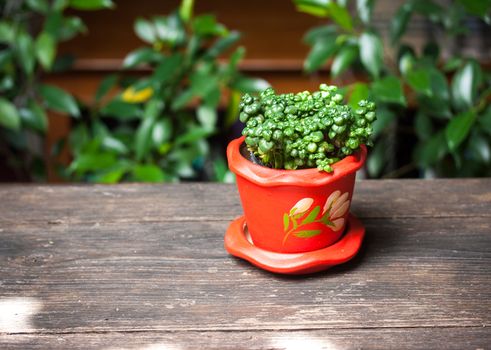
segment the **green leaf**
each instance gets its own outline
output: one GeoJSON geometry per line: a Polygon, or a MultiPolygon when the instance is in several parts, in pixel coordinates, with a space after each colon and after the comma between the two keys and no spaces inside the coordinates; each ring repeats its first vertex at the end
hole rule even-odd
{"type": "Polygon", "coordinates": [[[351,94],[349,98],[349,102],[348,103],[353,110],[355,110],[359,108],[358,103],[362,100],[364,100],[368,98],[369,94],[369,89],[366,83],[355,83],[353,85],[351,94]]]}
{"type": "Polygon", "coordinates": [[[421,167],[426,168],[435,164],[443,158],[448,152],[447,144],[443,130],[434,135],[428,140],[422,143],[415,149],[415,153],[414,155],[417,162],[421,167]]]}
{"type": "Polygon", "coordinates": [[[0,44],[1,42],[8,43],[12,43],[15,39],[15,29],[13,25],[5,21],[0,21],[0,44]]]}
{"type": "Polygon", "coordinates": [[[205,58],[209,59],[218,57],[221,54],[231,47],[236,43],[237,43],[241,36],[239,32],[233,31],[226,36],[217,40],[205,54],[205,58]]]}
{"type": "Polygon", "coordinates": [[[74,161],[70,165],[69,170],[73,172],[74,170],[78,173],[84,173],[88,171],[97,171],[109,168],[115,164],[117,160],[115,154],[107,152],[99,152],[97,153],[83,153],[75,157],[74,161]]]}
{"type": "Polygon", "coordinates": [[[332,64],[331,69],[331,73],[334,78],[342,73],[355,61],[358,56],[358,47],[353,45],[349,45],[344,47],[343,47],[335,57],[332,64]]]}
{"type": "Polygon", "coordinates": [[[243,58],[245,55],[245,48],[241,46],[240,46],[233,52],[229,59],[229,64],[228,66],[230,71],[235,72],[239,63],[243,58]]]}
{"type": "Polygon", "coordinates": [[[6,50],[0,51],[0,70],[5,69],[8,65],[12,64],[13,58],[13,54],[12,50],[4,49],[6,50]]]}
{"type": "Polygon", "coordinates": [[[27,108],[24,108],[19,111],[19,114],[24,125],[25,125],[33,129],[43,133],[46,132],[48,124],[48,119],[44,110],[34,101],[30,101],[30,102],[27,108]]]}
{"type": "Polygon", "coordinates": [[[140,107],[136,104],[130,104],[123,101],[119,99],[114,99],[108,103],[105,107],[101,109],[101,114],[123,120],[137,119],[141,117],[141,111],[140,107]]]}
{"type": "Polygon", "coordinates": [[[441,72],[436,69],[430,69],[431,96],[422,95],[418,96],[418,104],[423,112],[429,115],[439,118],[449,118],[453,115],[450,110],[449,91],[447,80],[445,76],[441,72]]]}
{"type": "Polygon", "coordinates": [[[221,92],[220,88],[218,84],[217,84],[213,86],[215,87],[214,88],[207,92],[207,94],[203,96],[203,103],[208,106],[215,109],[218,108],[219,102],[220,102],[221,92]]]}
{"type": "Polygon", "coordinates": [[[152,44],[155,42],[156,38],[156,30],[153,24],[149,21],[142,18],[138,18],[135,22],[134,26],[134,30],[138,37],[145,42],[152,44]]]}
{"type": "Polygon", "coordinates": [[[489,140],[480,133],[474,133],[469,139],[469,150],[482,162],[488,164],[491,162],[491,148],[489,140]]]}
{"type": "Polygon", "coordinates": [[[463,110],[472,107],[477,95],[478,87],[482,80],[482,72],[478,63],[474,60],[470,60],[461,68],[456,72],[453,78],[451,87],[452,89],[453,105],[459,110],[463,110]]]}
{"type": "Polygon", "coordinates": [[[479,116],[478,121],[481,128],[490,135],[491,135],[491,105],[489,105],[482,115],[479,116]]]}
{"type": "Polygon", "coordinates": [[[18,112],[15,106],[10,102],[4,98],[0,96],[0,125],[1,125],[9,129],[15,130],[19,130],[20,126],[20,117],[18,112]]]}
{"type": "Polygon", "coordinates": [[[147,164],[143,165],[136,165],[133,170],[133,176],[136,181],[151,182],[163,182],[165,178],[164,172],[160,168],[155,165],[151,164],[147,164]]]}
{"type": "Polygon", "coordinates": [[[118,76],[116,74],[112,74],[105,77],[100,84],[97,90],[95,97],[96,102],[99,102],[101,99],[103,97],[114,87],[118,80],[118,76]]]}
{"type": "Polygon", "coordinates": [[[304,37],[303,40],[306,44],[313,45],[315,42],[323,40],[334,40],[337,35],[337,31],[335,26],[331,25],[327,26],[323,26],[315,27],[307,32],[304,37]]]}
{"type": "Polygon", "coordinates": [[[366,162],[367,166],[367,171],[370,177],[373,178],[379,177],[383,170],[386,162],[386,147],[385,142],[379,141],[375,145],[369,154],[366,162]]]}
{"type": "Polygon", "coordinates": [[[323,231],[319,230],[304,230],[296,232],[293,235],[299,238],[308,238],[313,237],[318,235],[323,231]]]}
{"type": "Polygon", "coordinates": [[[415,59],[413,54],[408,52],[406,52],[400,57],[399,62],[399,71],[403,74],[401,75],[406,76],[409,72],[413,70],[413,66],[415,65],[415,59]]]}
{"type": "Polygon", "coordinates": [[[182,20],[186,23],[191,19],[193,14],[194,0],[182,0],[180,6],[179,10],[179,14],[182,20]]]}
{"type": "Polygon", "coordinates": [[[201,139],[208,137],[210,134],[210,130],[200,127],[195,126],[190,128],[190,130],[185,133],[178,136],[175,141],[176,145],[186,144],[189,143],[193,143],[201,139]]]}
{"type": "Polygon", "coordinates": [[[143,116],[147,119],[153,119],[155,120],[159,115],[162,110],[163,106],[163,102],[161,100],[157,99],[153,99],[146,103],[146,104],[143,116]]]}
{"type": "Polygon", "coordinates": [[[54,39],[50,34],[46,32],[42,32],[36,39],[35,46],[36,56],[42,66],[45,70],[49,70],[52,66],[56,53],[56,43],[54,39]]]}
{"type": "Polygon", "coordinates": [[[11,90],[14,86],[14,80],[12,76],[6,75],[2,78],[0,78],[0,91],[6,91],[11,90]]]}
{"type": "Polygon", "coordinates": [[[136,132],[135,141],[135,145],[136,157],[137,161],[142,160],[146,156],[149,151],[151,147],[152,141],[151,137],[153,126],[154,128],[155,120],[152,118],[145,118],[140,125],[136,132]]]}
{"type": "Polygon", "coordinates": [[[109,8],[113,8],[114,7],[114,3],[110,0],[70,0],[69,5],[69,6],[78,10],[97,10],[109,8]]]}
{"type": "Polygon", "coordinates": [[[326,61],[329,57],[333,55],[337,47],[337,46],[334,34],[332,37],[321,40],[315,42],[304,63],[304,69],[309,73],[314,71],[320,68],[326,61]]]}
{"type": "Polygon", "coordinates": [[[155,17],[153,20],[157,36],[159,39],[173,47],[182,44],[185,40],[185,35],[186,35],[181,18],[175,13],[167,17],[159,16],[155,17]]]}
{"type": "Polygon", "coordinates": [[[138,161],[142,160],[146,156],[150,149],[152,144],[152,132],[157,118],[163,106],[161,101],[157,100],[152,100],[147,103],[144,113],[144,120],[140,125],[136,133],[135,141],[135,145],[136,157],[138,161]]]}
{"type": "Polygon", "coordinates": [[[195,91],[191,88],[186,90],[180,94],[175,98],[174,99],[171,106],[173,111],[179,110],[185,107],[192,99],[195,95],[195,91]]]}
{"type": "Polygon", "coordinates": [[[491,0],[458,0],[458,2],[462,4],[465,8],[465,10],[469,13],[480,17],[484,17],[489,14],[490,9],[491,5],[491,0]]]}
{"type": "Polygon", "coordinates": [[[42,14],[44,14],[48,12],[49,8],[48,3],[44,0],[27,0],[26,3],[30,9],[42,14]]]}
{"type": "Polygon", "coordinates": [[[416,116],[415,121],[414,128],[415,126],[415,131],[419,139],[423,140],[427,140],[428,139],[432,136],[433,132],[433,126],[430,117],[426,114],[421,111],[419,111],[416,116]]]}
{"type": "Polygon", "coordinates": [[[162,84],[166,84],[178,71],[183,59],[182,55],[178,54],[174,54],[164,58],[161,63],[157,67],[153,75],[153,79],[157,81],[158,83],[162,84]]]}
{"type": "Polygon", "coordinates": [[[329,16],[331,18],[342,28],[348,31],[353,31],[353,25],[351,16],[346,7],[342,6],[336,2],[332,1],[327,4],[329,16]]]}
{"type": "Polygon", "coordinates": [[[382,132],[386,131],[389,126],[396,118],[396,114],[391,110],[383,106],[382,106],[378,108],[376,113],[377,117],[373,124],[373,134],[372,132],[373,137],[376,137],[383,133],[382,132]]]}
{"type": "Polygon", "coordinates": [[[407,82],[416,92],[430,96],[432,95],[430,70],[425,68],[419,68],[421,69],[412,70],[407,73],[406,78],[407,82]]]}
{"type": "Polygon", "coordinates": [[[296,4],[297,11],[302,12],[319,17],[327,17],[329,12],[327,7],[329,3],[329,0],[294,0],[295,6],[296,4]]]}
{"type": "Polygon", "coordinates": [[[160,57],[158,53],[152,49],[147,47],[145,47],[133,51],[126,56],[123,62],[123,68],[129,68],[134,67],[143,63],[151,63],[160,57]]]}
{"type": "Polygon", "coordinates": [[[461,58],[457,57],[453,57],[446,61],[443,67],[443,70],[446,72],[452,72],[456,70],[461,66],[463,62],[461,58]]]}
{"type": "Polygon", "coordinates": [[[217,119],[217,114],[215,109],[205,105],[202,105],[198,107],[197,112],[197,118],[200,123],[203,127],[205,129],[212,131],[214,130],[216,125],[217,119]]]}
{"type": "Polygon", "coordinates": [[[383,63],[383,47],[382,42],[379,36],[370,32],[366,32],[361,35],[359,40],[360,50],[360,58],[362,63],[367,71],[375,77],[379,78],[383,63]]]}
{"type": "Polygon", "coordinates": [[[390,75],[378,80],[371,84],[371,91],[374,98],[378,101],[382,102],[399,104],[406,107],[406,101],[405,97],[403,93],[402,84],[400,80],[395,76],[390,75]]]}
{"type": "Polygon", "coordinates": [[[114,184],[119,182],[125,174],[129,167],[127,164],[121,165],[118,163],[106,171],[99,174],[96,174],[93,179],[93,182],[99,183],[110,184],[114,184]]]}
{"type": "Polygon", "coordinates": [[[227,111],[226,113],[224,126],[227,128],[231,127],[236,121],[239,113],[240,107],[239,108],[241,95],[238,91],[234,90],[231,90],[229,100],[227,107],[227,111]]]}
{"type": "Polygon", "coordinates": [[[237,79],[235,79],[231,85],[233,89],[237,90],[243,93],[249,93],[260,92],[271,86],[266,80],[258,78],[252,78],[239,75],[237,79]]]}
{"type": "Polygon", "coordinates": [[[367,25],[369,22],[370,24],[373,7],[374,0],[357,0],[357,8],[358,14],[363,23],[367,25]]]}
{"type": "Polygon", "coordinates": [[[429,97],[425,95],[419,95],[418,98],[418,105],[423,112],[436,118],[441,119],[447,119],[452,117],[452,113],[447,102],[441,99],[435,98],[435,96],[429,97]]]}
{"type": "Polygon", "coordinates": [[[417,12],[435,22],[439,22],[444,15],[445,17],[445,9],[441,6],[431,0],[412,0],[414,11],[417,12]]]}
{"type": "Polygon", "coordinates": [[[462,113],[452,119],[447,125],[445,129],[445,134],[449,150],[453,152],[464,140],[467,136],[476,119],[476,114],[472,111],[468,111],[463,113],[462,113]]]}
{"type": "Polygon", "coordinates": [[[193,21],[193,28],[196,35],[203,36],[212,36],[217,35],[219,36],[226,35],[228,31],[227,31],[226,27],[219,23],[218,24],[214,15],[202,15],[197,17],[193,21]]]}
{"type": "Polygon", "coordinates": [[[167,119],[160,120],[156,122],[153,128],[152,133],[152,140],[154,144],[154,146],[158,148],[159,147],[170,140],[172,136],[172,124],[170,120],[171,119],[165,118],[167,119]]]}
{"type": "Polygon", "coordinates": [[[310,211],[306,218],[302,221],[301,225],[304,225],[309,224],[315,221],[320,211],[320,206],[316,206],[310,211]]]}
{"type": "Polygon", "coordinates": [[[53,0],[52,3],[51,8],[56,12],[60,12],[60,13],[65,10],[66,7],[68,6],[69,0],[53,0]]]}
{"type": "Polygon", "coordinates": [[[106,149],[110,151],[114,151],[115,153],[122,154],[126,154],[128,153],[128,149],[126,145],[121,141],[115,137],[112,136],[108,134],[107,134],[102,137],[102,139],[101,146],[106,149]]]}
{"type": "Polygon", "coordinates": [[[441,100],[447,102],[450,97],[450,94],[448,90],[448,85],[447,78],[439,70],[435,69],[430,69],[431,94],[433,97],[441,100]]]}
{"type": "Polygon", "coordinates": [[[283,218],[283,225],[285,233],[287,231],[288,231],[289,226],[290,222],[290,219],[288,214],[286,213],[284,213],[283,218]]]}
{"type": "Polygon", "coordinates": [[[399,9],[396,14],[392,19],[390,25],[390,34],[391,42],[393,45],[397,43],[401,37],[405,32],[410,19],[412,14],[413,8],[412,2],[405,2],[399,9]]]}
{"type": "Polygon", "coordinates": [[[23,31],[22,31],[17,35],[16,46],[16,52],[22,65],[21,66],[28,76],[32,75],[35,63],[35,58],[34,54],[35,52],[34,48],[34,44],[30,35],[23,31]]]}
{"type": "Polygon", "coordinates": [[[83,33],[87,32],[87,28],[83,22],[79,17],[71,16],[73,17],[67,17],[61,18],[61,24],[57,24],[57,26],[50,30],[45,29],[54,37],[62,41],[66,41],[71,39],[79,33],[83,33]]]}
{"type": "Polygon", "coordinates": [[[218,88],[218,76],[209,72],[205,70],[200,70],[191,74],[190,78],[191,82],[191,88],[193,92],[196,96],[204,97],[208,95],[212,91],[218,88]]]}
{"type": "Polygon", "coordinates": [[[39,91],[43,99],[46,106],[50,109],[59,112],[63,113],[67,113],[71,116],[78,117],[80,116],[80,111],[77,103],[73,97],[68,93],[61,89],[55,86],[44,84],[40,86],[39,91]]]}

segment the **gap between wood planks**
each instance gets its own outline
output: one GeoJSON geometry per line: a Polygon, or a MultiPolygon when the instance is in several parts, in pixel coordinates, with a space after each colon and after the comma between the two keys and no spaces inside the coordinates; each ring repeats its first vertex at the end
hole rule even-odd
{"type": "Polygon", "coordinates": [[[480,329],[489,328],[485,325],[462,325],[458,326],[450,325],[427,325],[425,326],[378,326],[356,327],[344,327],[340,326],[332,327],[310,327],[288,328],[282,327],[248,328],[191,328],[173,329],[168,327],[165,329],[154,328],[144,329],[125,329],[103,330],[83,330],[79,331],[65,330],[43,330],[27,332],[11,332],[13,333],[0,332],[0,336],[11,335],[55,335],[59,334],[68,335],[101,334],[126,333],[184,333],[188,332],[205,333],[221,332],[226,333],[273,332],[301,332],[325,330],[341,331],[346,330],[351,331],[378,330],[392,330],[415,329],[427,330],[436,329],[480,329]]]}

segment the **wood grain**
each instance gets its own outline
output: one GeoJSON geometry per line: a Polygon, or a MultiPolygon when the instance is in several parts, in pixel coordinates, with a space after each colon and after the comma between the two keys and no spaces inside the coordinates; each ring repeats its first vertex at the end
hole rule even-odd
{"type": "Polygon", "coordinates": [[[491,341],[491,334],[487,328],[418,328],[390,329],[384,328],[375,330],[351,329],[285,331],[199,332],[190,331],[182,332],[170,332],[96,333],[85,334],[0,335],[0,344],[7,349],[65,349],[146,350],[163,349],[167,350],[200,349],[237,350],[243,349],[258,350],[284,349],[289,350],[303,349],[316,350],[369,349],[452,349],[458,350],[467,349],[487,349],[491,341]]]}
{"type": "MultiPolygon", "coordinates": [[[[0,207],[2,225],[18,225],[37,224],[41,222],[52,224],[115,222],[123,223],[204,220],[222,220],[229,221],[243,213],[235,185],[193,183],[156,185],[134,184],[113,186],[109,185],[96,185],[92,186],[76,185],[53,186],[21,185],[0,185],[0,207]],[[31,213],[36,215],[25,215],[31,213]]],[[[352,211],[361,218],[406,218],[491,216],[491,179],[474,180],[448,180],[428,181],[420,180],[366,180],[357,182],[352,211]]]]}
{"type": "Polygon", "coordinates": [[[223,236],[230,219],[242,213],[235,186],[211,184],[90,186],[0,186],[0,307],[21,301],[32,308],[19,308],[12,324],[3,323],[0,311],[0,348],[45,348],[144,349],[159,345],[163,348],[249,348],[256,349],[286,348],[310,341],[325,349],[364,348],[486,348],[491,342],[491,277],[490,180],[466,180],[402,181],[359,181],[353,206],[367,227],[367,237],[361,252],[353,261],[325,272],[303,277],[278,276],[256,269],[244,261],[228,256],[223,247],[223,236]]]}

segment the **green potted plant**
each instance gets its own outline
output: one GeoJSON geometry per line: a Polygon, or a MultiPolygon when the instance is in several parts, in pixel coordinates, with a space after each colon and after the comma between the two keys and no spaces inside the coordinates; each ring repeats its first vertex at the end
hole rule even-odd
{"type": "Polygon", "coordinates": [[[362,99],[355,110],[343,102],[343,98],[336,87],[321,84],[318,91],[283,94],[277,95],[270,87],[255,97],[245,93],[240,104],[240,120],[245,123],[242,137],[230,142],[227,153],[230,170],[235,173],[245,216],[234,221],[226,234],[225,245],[230,253],[247,259],[255,264],[272,271],[286,273],[312,272],[347,260],[356,254],[363,237],[363,230],[349,212],[354,187],[355,173],[364,163],[366,156],[366,145],[372,132],[372,123],[376,119],[374,103],[362,99]],[[348,233],[353,228],[356,234],[344,234],[346,226],[348,233]]]}

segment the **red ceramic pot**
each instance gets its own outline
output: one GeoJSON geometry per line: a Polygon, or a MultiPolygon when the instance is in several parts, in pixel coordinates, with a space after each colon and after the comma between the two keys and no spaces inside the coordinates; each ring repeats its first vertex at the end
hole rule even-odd
{"type": "Polygon", "coordinates": [[[364,164],[366,157],[366,147],[362,146],[359,152],[349,156],[334,164],[332,173],[321,172],[316,169],[288,170],[272,169],[252,163],[241,154],[240,148],[244,141],[244,136],[230,142],[226,151],[230,170],[237,175],[237,183],[248,231],[255,246],[270,251],[282,253],[295,253],[312,251],[324,248],[337,242],[343,233],[348,216],[354,187],[356,171],[364,164]]]}

